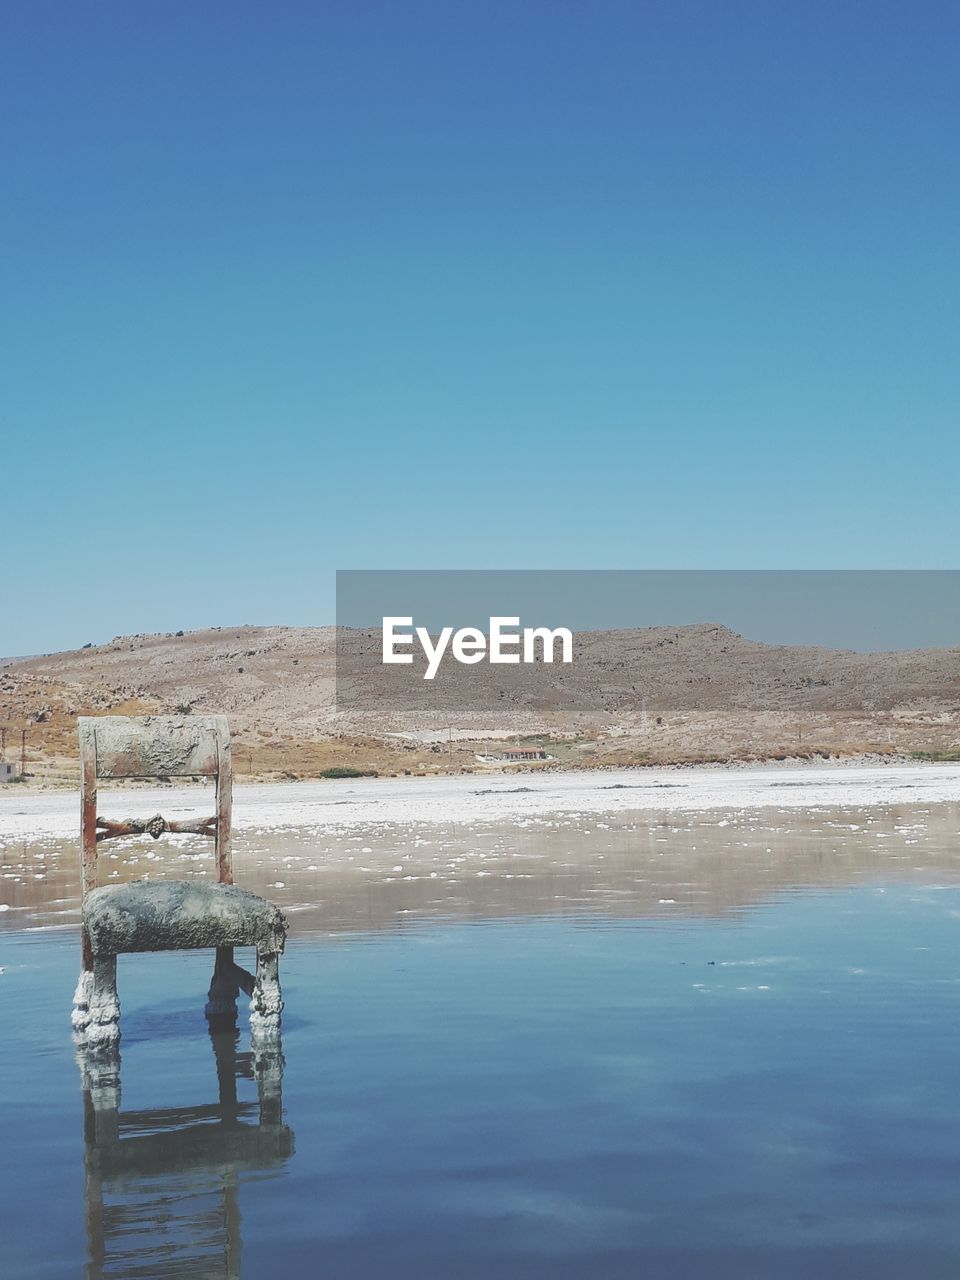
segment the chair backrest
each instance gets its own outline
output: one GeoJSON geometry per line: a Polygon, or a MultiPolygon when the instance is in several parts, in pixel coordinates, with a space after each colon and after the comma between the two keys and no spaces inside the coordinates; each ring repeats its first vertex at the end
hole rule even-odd
{"type": "MultiPolygon", "coordinates": [[[[98,836],[97,779],[191,777],[198,776],[213,777],[216,782],[216,816],[192,827],[215,836],[218,879],[222,883],[233,883],[230,849],[232,780],[229,728],[225,717],[220,715],[135,717],[78,717],[82,779],[82,801],[81,805],[83,889],[84,895],[97,885],[96,861],[98,836]]],[[[101,839],[124,831],[100,832],[101,839]]],[[[102,828],[111,826],[104,820],[99,820],[102,828]]],[[[166,824],[163,829],[176,829],[166,824]]]]}

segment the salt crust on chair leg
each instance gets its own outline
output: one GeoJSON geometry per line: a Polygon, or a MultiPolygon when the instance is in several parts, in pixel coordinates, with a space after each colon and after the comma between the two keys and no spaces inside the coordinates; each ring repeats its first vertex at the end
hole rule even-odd
{"type": "Polygon", "coordinates": [[[78,1040],[89,1050],[106,1049],[115,1046],[120,1038],[119,1020],[120,1008],[116,985],[116,956],[95,958],[93,972],[82,974],[75,998],[74,1025],[78,1040]],[[86,1009],[80,1007],[80,1000],[86,997],[86,1009]]]}
{"type": "Polygon", "coordinates": [[[71,1023],[75,1039],[78,1044],[85,1041],[87,1028],[90,1020],[90,1014],[89,1009],[93,991],[93,972],[88,970],[83,970],[80,974],[74,996],[71,1023]]]}
{"type": "Polygon", "coordinates": [[[256,1040],[274,1039],[279,1033],[283,1004],[279,979],[279,956],[275,953],[262,953],[258,952],[256,982],[250,1007],[251,1017],[250,1023],[252,1036],[256,1040]]]}

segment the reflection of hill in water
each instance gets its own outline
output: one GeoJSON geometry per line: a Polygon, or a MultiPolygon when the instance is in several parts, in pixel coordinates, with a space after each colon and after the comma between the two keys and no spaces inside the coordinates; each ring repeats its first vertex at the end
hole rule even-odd
{"type": "MultiPolygon", "coordinates": [[[[516,823],[356,828],[339,835],[301,830],[240,836],[235,857],[238,883],[281,904],[289,913],[292,932],[380,929],[432,916],[476,920],[527,915],[587,913],[622,918],[660,916],[684,912],[712,917],[745,908],[791,888],[844,885],[867,879],[925,879],[960,875],[960,809],[953,804],[861,810],[761,811],[709,815],[561,815],[516,823]]],[[[6,864],[20,868],[21,880],[5,880],[5,894],[13,909],[0,918],[7,928],[72,922],[78,919],[78,871],[75,845],[60,842],[40,849],[27,845],[5,849],[6,864]],[[45,879],[34,879],[37,866],[45,867],[45,879]]],[[[210,873],[208,862],[181,859],[170,848],[155,861],[144,861],[150,841],[125,845],[117,861],[104,864],[119,873],[113,880],[134,879],[144,874],[186,877],[210,873]]]]}

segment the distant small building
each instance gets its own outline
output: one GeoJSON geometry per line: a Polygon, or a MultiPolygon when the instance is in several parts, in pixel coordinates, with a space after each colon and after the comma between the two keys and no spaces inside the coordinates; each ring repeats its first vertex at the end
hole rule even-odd
{"type": "Polygon", "coordinates": [[[0,761],[0,782],[9,782],[14,780],[19,774],[15,766],[12,762],[0,761]]]}
{"type": "Polygon", "coordinates": [[[543,746],[520,746],[506,746],[496,754],[491,752],[477,753],[474,757],[479,763],[489,765],[500,765],[508,763],[523,763],[541,761],[550,761],[556,758],[548,753],[543,746]]]}

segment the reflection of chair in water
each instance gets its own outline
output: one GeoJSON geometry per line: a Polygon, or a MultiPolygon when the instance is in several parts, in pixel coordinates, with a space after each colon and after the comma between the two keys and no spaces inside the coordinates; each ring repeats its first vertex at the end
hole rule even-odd
{"type": "Polygon", "coordinates": [[[133,1280],[238,1278],[241,1247],[238,1184],[241,1173],[279,1168],[293,1153],[293,1133],[282,1121],[281,1086],[283,1063],[279,1040],[252,1053],[238,1054],[236,1029],[211,1030],[219,1087],[219,1101],[213,1104],[121,1113],[119,1053],[106,1051],[79,1055],[84,1092],[85,1202],[89,1255],[87,1280],[133,1280]],[[256,1080],[259,1102],[239,1102],[237,1095],[237,1076],[256,1080]]]}
{"type": "Polygon", "coordinates": [[[251,996],[251,1025],[256,1036],[267,1038],[278,1034],[282,1004],[277,966],[287,930],[284,916],[274,905],[233,885],[230,839],[232,779],[228,725],[223,716],[80,717],[79,724],[82,773],[82,971],[74,1001],[73,1024],[78,1044],[109,1048],[119,1040],[119,1004],[116,985],[117,956],[122,953],[202,948],[216,948],[216,964],[207,1013],[229,1008],[241,988],[251,996]],[[97,887],[97,845],[116,836],[150,834],[155,840],[166,831],[195,833],[215,839],[218,883],[178,881],[139,882],[97,887]],[[159,814],[148,820],[111,821],[97,815],[97,783],[99,778],[193,777],[213,777],[216,781],[216,814],[200,820],[167,820],[159,814]],[[234,946],[255,946],[257,955],[256,978],[234,963],[234,946]]]}

